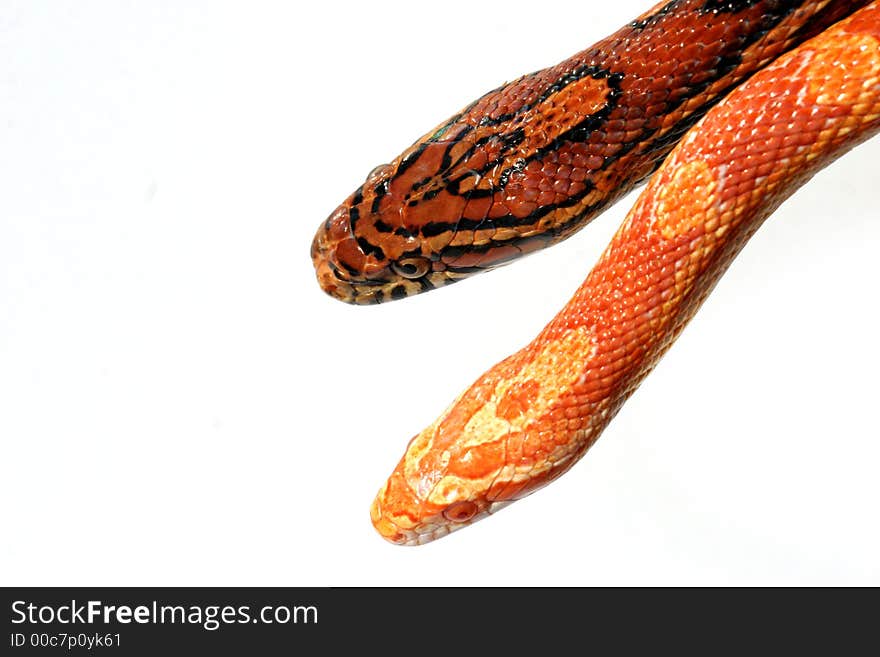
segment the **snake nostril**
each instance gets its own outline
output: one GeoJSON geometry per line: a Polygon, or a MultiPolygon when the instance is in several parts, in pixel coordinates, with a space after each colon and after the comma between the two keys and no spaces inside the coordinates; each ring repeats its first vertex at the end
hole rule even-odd
{"type": "Polygon", "coordinates": [[[334,241],[339,241],[351,236],[351,226],[349,208],[343,203],[330,215],[325,223],[326,230],[329,240],[334,241]]]}

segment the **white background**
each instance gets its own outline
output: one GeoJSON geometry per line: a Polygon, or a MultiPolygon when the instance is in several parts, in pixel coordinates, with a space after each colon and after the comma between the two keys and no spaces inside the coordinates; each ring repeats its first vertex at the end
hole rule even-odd
{"type": "Polygon", "coordinates": [[[423,548],[398,548],[378,539],[369,522],[368,505],[411,437],[482,371],[532,338],[580,283],[634,198],[630,197],[570,241],[506,269],[413,299],[376,308],[349,307],[322,295],[314,281],[308,250],[315,228],[369,171],[480,93],[522,73],[558,62],[646,10],[646,1],[579,2],[309,3],[271,2],[46,2],[5,0],[0,24],[0,584],[13,585],[880,584],[878,399],[877,195],[880,142],[868,143],[819,175],[761,229],[685,333],[583,461],[555,484],[488,520],[423,548]]]}

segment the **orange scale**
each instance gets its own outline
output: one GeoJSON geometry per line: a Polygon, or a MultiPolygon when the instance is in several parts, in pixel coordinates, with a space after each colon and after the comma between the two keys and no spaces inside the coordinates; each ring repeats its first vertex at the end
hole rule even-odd
{"type": "Polygon", "coordinates": [[[466,479],[481,479],[494,473],[504,464],[506,455],[505,442],[503,438],[497,440],[467,447],[454,453],[451,457],[447,466],[447,473],[466,479]]]}

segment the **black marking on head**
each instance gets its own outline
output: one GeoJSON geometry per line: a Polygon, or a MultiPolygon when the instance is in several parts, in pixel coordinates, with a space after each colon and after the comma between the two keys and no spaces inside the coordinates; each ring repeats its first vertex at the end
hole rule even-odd
{"type": "Polygon", "coordinates": [[[450,230],[454,230],[457,223],[438,222],[431,222],[421,227],[420,232],[423,237],[436,237],[450,230]]]}
{"type": "MultiPolygon", "coordinates": [[[[549,213],[558,209],[570,207],[577,204],[595,189],[594,183],[587,179],[584,183],[585,189],[568,197],[562,202],[540,206],[533,212],[525,217],[517,217],[510,214],[490,219],[486,217],[478,219],[470,219],[462,217],[454,222],[432,222],[420,227],[420,234],[424,237],[436,237],[446,232],[455,231],[500,228],[513,228],[531,225],[549,213]]],[[[476,251],[477,247],[465,247],[460,248],[476,251]]],[[[598,209],[598,206],[589,206],[589,210],[598,209]]],[[[517,240],[509,240],[505,243],[513,243],[517,240]]]]}
{"type": "Polygon", "coordinates": [[[524,128],[520,127],[510,133],[501,137],[501,141],[503,145],[503,149],[506,151],[514,148],[525,140],[525,132],[524,128]]]}
{"type": "Polygon", "coordinates": [[[379,260],[384,260],[385,256],[384,251],[378,246],[372,244],[363,237],[357,237],[357,242],[364,255],[368,256],[373,255],[379,260]]]}
{"type": "Polygon", "coordinates": [[[408,295],[406,287],[403,285],[398,285],[391,289],[390,294],[391,299],[398,300],[404,298],[408,295]]]}
{"type": "MultiPolygon", "coordinates": [[[[445,247],[442,251],[443,258],[454,261],[446,266],[449,271],[457,273],[472,273],[485,270],[486,266],[459,265],[453,264],[455,260],[465,255],[486,254],[502,246],[513,246],[518,248],[520,244],[526,244],[536,241],[545,243],[551,239],[549,235],[543,233],[523,238],[515,238],[504,240],[495,240],[479,245],[462,245],[445,247]]],[[[506,259],[499,256],[498,260],[494,260],[493,263],[506,261],[506,259]]]]}
{"type": "Polygon", "coordinates": [[[331,261],[328,261],[327,263],[333,274],[336,279],[343,281],[348,281],[341,274],[338,267],[331,261]]]}
{"type": "Polygon", "coordinates": [[[428,176],[420,180],[415,182],[411,184],[411,190],[416,191],[422,187],[428,184],[433,180],[433,176],[428,176]]]}
{"type": "Polygon", "coordinates": [[[451,152],[453,148],[460,140],[458,140],[449,142],[444,151],[443,157],[439,166],[439,172],[442,174],[449,170],[453,163],[452,158],[451,152]]]}
{"type": "MultiPolygon", "coordinates": [[[[467,200],[484,198],[493,196],[499,187],[497,188],[493,187],[485,189],[473,188],[464,193],[467,200]]],[[[463,181],[475,175],[475,172],[469,172],[469,173],[461,177],[450,182],[447,188],[449,192],[454,195],[462,195],[459,188],[463,181]]]]}
{"type": "Polygon", "coordinates": [[[403,158],[397,168],[396,175],[399,175],[403,173],[414,164],[425,150],[429,142],[423,142],[413,151],[403,158]]]}
{"type": "MultiPolygon", "coordinates": [[[[352,267],[344,261],[340,261],[340,264],[344,270],[348,272],[352,276],[360,276],[360,271],[352,267]]],[[[339,275],[339,269],[330,263],[336,277],[340,280],[346,281],[347,279],[339,275]]]]}
{"type": "Polygon", "coordinates": [[[355,231],[356,224],[360,217],[360,212],[357,206],[359,206],[363,201],[363,186],[360,186],[355,192],[352,198],[349,209],[349,220],[352,233],[355,231]]]}
{"type": "MultiPolygon", "coordinates": [[[[503,240],[493,240],[486,244],[465,246],[448,246],[441,250],[441,258],[453,260],[464,255],[471,254],[488,253],[502,246],[512,246],[518,248],[536,243],[546,246],[553,242],[556,237],[569,231],[580,223],[583,215],[595,213],[607,203],[603,202],[586,206],[582,212],[544,233],[538,233],[523,237],[515,237],[503,240]]],[[[496,258],[484,266],[458,266],[454,264],[447,264],[447,270],[452,273],[467,275],[487,270],[508,262],[520,256],[516,254],[496,258]]]]}
{"type": "MultiPolygon", "coordinates": [[[[425,276],[415,281],[420,285],[420,292],[429,291],[427,290],[435,289],[435,286],[428,276],[425,276]]],[[[454,279],[445,279],[449,282],[454,282],[454,279]]]]}
{"type": "Polygon", "coordinates": [[[385,285],[388,281],[378,280],[363,279],[359,279],[354,281],[346,281],[354,286],[365,287],[380,287],[385,285]]]}

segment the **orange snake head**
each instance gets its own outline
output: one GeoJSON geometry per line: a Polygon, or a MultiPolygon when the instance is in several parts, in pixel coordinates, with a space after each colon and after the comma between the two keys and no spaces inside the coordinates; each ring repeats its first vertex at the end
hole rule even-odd
{"type": "Polygon", "coordinates": [[[490,370],[448,407],[438,419],[411,440],[403,456],[373,502],[370,515],[375,528],[387,540],[400,545],[421,545],[482,519],[543,486],[566,470],[576,459],[579,447],[571,432],[551,432],[551,440],[540,427],[548,412],[555,417],[560,412],[549,407],[534,377],[539,369],[556,368],[557,377],[548,382],[547,391],[553,394],[568,387],[567,380],[580,377],[580,368],[576,363],[570,367],[562,365],[553,351],[556,341],[545,355],[527,353],[506,359],[490,370]]]}
{"type": "Polygon", "coordinates": [[[602,377],[588,375],[598,349],[593,329],[580,321],[584,315],[576,314],[571,322],[562,322],[545,336],[489,369],[455,400],[438,418],[410,441],[406,451],[372,505],[371,516],[375,528],[386,539],[397,544],[420,545],[446,535],[487,516],[543,487],[573,465],[613,414],[606,401],[610,396],[602,385],[614,386],[615,379],[599,366],[602,377]],[[591,420],[590,409],[596,413],[596,421],[591,420]],[[593,399],[597,389],[604,396],[593,399]]]}
{"type": "Polygon", "coordinates": [[[416,546],[435,540],[476,521],[507,505],[510,501],[490,501],[488,491],[475,482],[465,481],[450,473],[448,466],[442,464],[443,460],[450,460],[449,454],[418,458],[420,436],[411,441],[408,451],[376,497],[370,511],[373,524],[382,537],[394,544],[416,546]]]}
{"type": "Polygon", "coordinates": [[[506,465],[505,453],[509,430],[499,423],[482,421],[478,410],[482,400],[473,388],[455,400],[438,419],[411,440],[402,458],[376,497],[371,508],[371,518],[376,530],[387,540],[398,545],[420,545],[441,537],[489,515],[520,496],[521,488],[510,486],[511,473],[506,465]]]}

